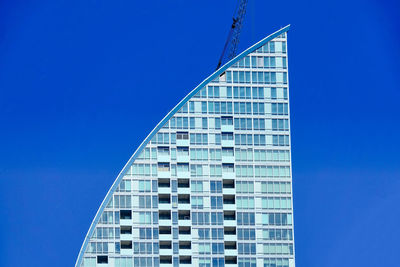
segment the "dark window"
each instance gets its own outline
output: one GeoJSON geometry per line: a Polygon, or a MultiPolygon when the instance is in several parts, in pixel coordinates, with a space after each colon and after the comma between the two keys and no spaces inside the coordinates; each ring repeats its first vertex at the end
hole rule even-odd
{"type": "Polygon", "coordinates": [[[120,213],[120,219],[130,219],[132,218],[132,214],[131,210],[121,210],[120,213]]]}
{"type": "Polygon", "coordinates": [[[100,264],[108,264],[108,256],[97,256],[97,263],[100,264]]]}

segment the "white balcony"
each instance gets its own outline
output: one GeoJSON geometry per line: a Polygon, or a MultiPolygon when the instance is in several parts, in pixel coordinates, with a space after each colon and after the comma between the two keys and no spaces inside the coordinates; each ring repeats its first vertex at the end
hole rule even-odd
{"type": "Polygon", "coordinates": [[[158,193],[163,194],[170,194],[171,192],[171,188],[169,187],[158,187],[158,193]]]}
{"type": "Polygon", "coordinates": [[[178,187],[178,194],[190,194],[190,188],[182,188],[178,187]]]}
{"type": "Polygon", "coordinates": [[[159,240],[162,241],[171,241],[172,239],[172,235],[170,234],[159,234],[159,240]]]}
{"type": "Polygon", "coordinates": [[[120,225],[125,226],[125,225],[127,226],[131,226],[133,223],[132,219],[120,219],[120,225]]]}
{"type": "Polygon", "coordinates": [[[192,241],[192,236],[189,234],[180,234],[179,236],[179,240],[182,241],[192,241]]]}
{"type": "Polygon", "coordinates": [[[224,241],[237,241],[237,236],[235,235],[229,235],[225,234],[224,237],[224,241]]]}
{"type": "Polygon", "coordinates": [[[192,250],[190,249],[179,249],[179,255],[192,255],[192,250]]]}
{"type": "Polygon", "coordinates": [[[128,256],[132,256],[133,252],[133,250],[131,249],[120,249],[120,254],[126,256],[124,255],[128,256]]]}
{"type": "Polygon", "coordinates": [[[185,147],[189,146],[189,140],[176,140],[176,145],[179,146],[185,146],[185,147]]]}
{"type": "Polygon", "coordinates": [[[170,219],[159,219],[159,225],[162,226],[171,226],[171,224],[172,224],[170,219]]]}
{"type": "Polygon", "coordinates": [[[222,156],[222,163],[235,163],[235,159],[234,156],[222,156]]]}
{"type": "Polygon", "coordinates": [[[237,256],[237,254],[238,254],[236,249],[225,249],[225,256],[237,256]]]}
{"type": "Polygon", "coordinates": [[[221,145],[224,147],[233,147],[234,145],[234,140],[221,140],[221,145]]]}
{"type": "Polygon", "coordinates": [[[159,253],[161,256],[168,255],[172,255],[172,249],[161,249],[160,248],[159,253]]]}
{"type": "Polygon", "coordinates": [[[223,194],[233,195],[237,193],[236,192],[235,188],[223,188],[223,194]]]}
{"type": "Polygon", "coordinates": [[[178,225],[181,226],[191,226],[191,220],[178,220],[178,225]]]}
{"type": "Polygon", "coordinates": [[[233,211],[231,210],[236,210],[236,205],[234,204],[223,204],[223,208],[224,210],[228,210],[233,211]]]}
{"type": "Polygon", "coordinates": [[[224,220],[224,226],[227,226],[236,227],[236,220],[224,220]]]}
{"type": "Polygon", "coordinates": [[[189,162],[190,159],[188,155],[177,155],[177,162],[180,163],[185,163],[189,162]]]}
{"type": "Polygon", "coordinates": [[[221,131],[224,132],[233,132],[234,130],[234,126],[232,125],[221,125],[221,131]]]}
{"type": "Polygon", "coordinates": [[[177,171],[177,178],[190,178],[190,172],[188,171],[177,171]]]}
{"type": "Polygon", "coordinates": [[[128,241],[132,241],[133,237],[132,234],[121,234],[120,237],[120,239],[124,241],[124,240],[128,241]]]}
{"type": "Polygon", "coordinates": [[[171,178],[171,174],[170,171],[158,171],[158,178],[171,178]]]}
{"type": "Polygon", "coordinates": [[[234,172],[222,172],[222,178],[225,179],[235,179],[235,177],[236,177],[234,172]]]}
{"type": "Polygon", "coordinates": [[[178,203],[178,209],[181,210],[189,210],[191,209],[191,205],[190,204],[186,204],[178,203]]]}
{"type": "Polygon", "coordinates": [[[161,154],[157,155],[157,158],[158,162],[170,162],[170,155],[159,155],[161,154]]]}
{"type": "Polygon", "coordinates": [[[158,209],[161,210],[171,210],[171,203],[159,203],[158,205],[158,209]]]}

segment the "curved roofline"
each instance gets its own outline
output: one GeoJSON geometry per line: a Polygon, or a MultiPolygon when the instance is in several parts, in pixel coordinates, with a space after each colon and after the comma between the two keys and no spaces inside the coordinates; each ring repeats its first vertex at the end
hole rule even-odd
{"type": "Polygon", "coordinates": [[[133,154],[121,171],[112,185],[100,206],[94,218],[86,235],[78,256],[75,266],[76,267],[80,266],[83,258],[83,255],[87,247],[89,239],[93,232],[100,218],[100,217],[106,206],[126,172],[128,167],[138,156],[154,136],[173,115],[185,104],[201,89],[207,84],[212,81],[235,63],[247,55],[265,44],[283,33],[288,31],[290,27],[290,24],[286,26],[268,36],[245,50],[237,56],[226,63],[205,79],[178,103],[156,126],[145,139],[133,154]]]}

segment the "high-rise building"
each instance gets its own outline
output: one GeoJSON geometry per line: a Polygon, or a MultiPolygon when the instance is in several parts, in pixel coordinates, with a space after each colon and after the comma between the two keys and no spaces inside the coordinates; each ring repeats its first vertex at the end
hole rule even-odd
{"type": "Polygon", "coordinates": [[[290,26],[286,26],[255,44],[227,63],[202,82],[171,110],[142,143],[122,170],[104,199],[90,227],[76,262],[76,266],[92,267],[97,266],[140,267],[161,266],[194,266],[209,267],[232,266],[294,267],[293,209],[292,192],[287,53],[287,32],[290,26]]]}

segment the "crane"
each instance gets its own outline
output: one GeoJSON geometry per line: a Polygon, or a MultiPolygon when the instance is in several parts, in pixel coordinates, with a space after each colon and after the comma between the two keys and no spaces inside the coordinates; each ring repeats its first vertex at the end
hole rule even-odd
{"type": "Polygon", "coordinates": [[[233,17],[233,21],[226,41],[216,69],[217,70],[220,68],[225,58],[228,46],[230,44],[228,59],[229,60],[235,57],[240,35],[242,24],[246,11],[247,4],[248,0],[239,0],[240,2],[237,6],[233,17]]]}

